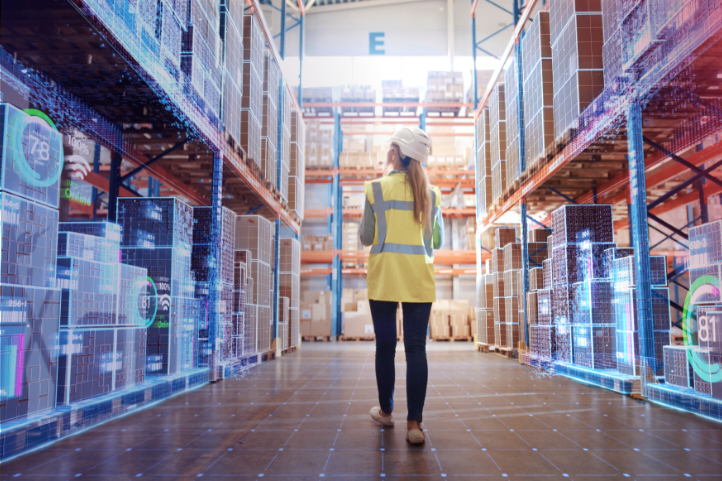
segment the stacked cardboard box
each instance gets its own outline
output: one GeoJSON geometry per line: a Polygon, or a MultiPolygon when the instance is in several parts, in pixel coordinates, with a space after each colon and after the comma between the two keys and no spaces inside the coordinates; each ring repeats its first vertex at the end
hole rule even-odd
{"type": "MultiPolygon", "coordinates": [[[[418,103],[420,98],[420,93],[418,87],[404,88],[401,80],[384,80],[382,83],[382,100],[384,103],[389,102],[409,102],[418,103]]],[[[417,111],[418,107],[388,107],[384,106],[382,110],[383,115],[395,114],[398,115],[415,115],[417,111]]]]}
{"type": "Polygon", "coordinates": [[[223,46],[223,64],[222,83],[223,87],[222,104],[222,121],[226,135],[230,137],[235,145],[240,145],[241,100],[243,76],[243,5],[238,2],[234,2],[230,0],[221,0],[221,31],[223,46]]]}
{"type": "Polygon", "coordinates": [[[331,168],[333,165],[333,124],[323,124],[318,120],[311,119],[306,121],[306,146],[305,159],[307,168],[331,168]]]}
{"type": "MultiPolygon", "coordinates": [[[[341,307],[343,314],[343,336],[347,338],[363,338],[367,339],[375,337],[373,325],[373,321],[371,316],[367,289],[344,289],[342,295],[342,302],[341,307]]],[[[397,329],[398,327],[398,314],[397,316],[397,329]]]]}
{"type": "MultiPolygon", "coordinates": [[[[349,103],[376,102],[376,90],[369,86],[352,85],[342,88],[340,100],[342,102],[349,103]]],[[[375,107],[342,107],[341,112],[345,115],[373,116],[375,111],[375,107]]]]}
{"type": "Polygon", "coordinates": [[[438,299],[433,303],[431,311],[429,332],[432,339],[467,338],[471,337],[471,327],[469,303],[465,300],[448,300],[438,299]]]}
{"type": "Polygon", "coordinates": [[[569,131],[577,128],[579,116],[604,88],[604,77],[602,55],[604,39],[602,27],[601,1],[597,0],[589,2],[575,2],[571,0],[553,2],[550,9],[550,30],[553,61],[554,107],[555,139],[562,139],[569,131]]]}
{"type": "Polygon", "coordinates": [[[234,348],[238,343],[238,328],[233,323],[238,321],[233,315],[231,307],[234,279],[234,256],[235,214],[227,208],[222,208],[221,213],[220,238],[219,251],[220,257],[215,265],[220,267],[219,280],[221,288],[218,314],[219,326],[209,326],[208,303],[210,296],[211,277],[215,268],[211,262],[211,249],[216,240],[212,231],[212,207],[193,207],[193,246],[191,264],[191,268],[195,276],[195,298],[199,300],[200,306],[200,315],[198,323],[199,341],[201,351],[207,350],[208,335],[210,329],[214,329],[219,342],[220,350],[219,361],[225,362],[234,360],[237,356],[234,348]]]}
{"type": "MultiPolygon", "coordinates": [[[[613,310],[616,323],[616,357],[620,373],[638,376],[641,372],[639,343],[646,341],[653,351],[647,366],[657,375],[664,375],[664,347],[670,344],[671,321],[669,291],[667,286],[666,259],[660,256],[650,256],[649,281],[651,285],[651,291],[653,339],[643,340],[638,331],[639,327],[637,307],[637,276],[634,270],[635,256],[630,250],[617,249],[612,252],[605,252],[605,259],[607,263],[607,271],[611,273],[611,289],[613,293],[613,310]]],[[[690,271],[690,283],[693,276],[690,271]]]]}
{"type": "Polygon", "coordinates": [[[277,184],[277,160],[278,138],[278,109],[280,70],[271,50],[265,49],[264,54],[263,85],[261,147],[261,172],[264,174],[266,181],[271,183],[275,187],[277,184]]]}
{"type": "Polygon", "coordinates": [[[477,342],[493,345],[495,344],[494,323],[494,291],[493,274],[488,273],[479,276],[477,279],[477,308],[476,312],[477,326],[477,342]]]}
{"type": "Polygon", "coordinates": [[[257,352],[263,352],[271,349],[272,335],[272,311],[271,302],[272,282],[271,265],[273,261],[273,253],[272,226],[271,222],[260,216],[247,215],[236,217],[235,246],[236,262],[244,263],[246,270],[246,301],[244,307],[244,355],[251,355],[257,352]]]}
{"type": "Polygon", "coordinates": [[[687,388],[694,388],[695,394],[707,396],[717,400],[722,399],[722,381],[713,374],[722,362],[722,345],[719,320],[722,315],[722,298],[720,294],[720,271],[722,267],[722,221],[716,221],[690,228],[689,233],[690,257],[689,265],[690,285],[698,286],[688,307],[697,321],[697,335],[691,335],[693,327],[687,327],[685,343],[689,345],[683,347],[665,346],[665,380],[667,384],[687,388]]]}
{"type": "Polygon", "coordinates": [[[154,288],[157,301],[156,315],[148,330],[148,374],[173,374],[197,367],[199,350],[197,325],[199,302],[195,297],[195,276],[192,270],[193,208],[175,198],[119,198],[118,203],[118,222],[122,229],[121,252],[121,263],[147,269],[154,288]]]}
{"type": "Polygon", "coordinates": [[[623,0],[602,0],[601,4],[603,31],[603,38],[604,42],[602,50],[603,59],[604,81],[605,85],[615,90],[620,90],[623,84],[623,52],[624,48],[623,43],[622,20],[623,0]]]}
{"type": "Polygon", "coordinates": [[[331,336],[332,332],[332,295],[331,291],[303,291],[302,300],[300,307],[300,331],[302,337],[324,337],[331,336]]]}
{"type": "Polygon", "coordinates": [[[490,97],[489,104],[490,138],[491,169],[492,183],[492,203],[499,199],[506,189],[507,184],[506,179],[506,123],[505,116],[506,112],[505,101],[505,84],[499,82],[494,88],[490,97]]]}
{"type": "Polygon", "coordinates": [[[304,148],[305,137],[304,124],[302,116],[302,112],[297,111],[293,105],[289,102],[287,106],[290,110],[290,167],[288,180],[289,186],[289,191],[288,204],[289,210],[298,216],[302,220],[304,216],[305,172],[305,163],[303,158],[305,147],[304,148]]]}
{"type": "Polygon", "coordinates": [[[0,104],[0,131],[2,135],[0,175],[0,201],[2,205],[1,223],[3,242],[0,248],[0,302],[3,306],[0,342],[2,353],[0,375],[0,422],[36,414],[55,407],[58,357],[57,344],[61,303],[61,290],[57,289],[56,268],[58,233],[59,179],[63,163],[62,134],[37,117],[33,117],[7,104],[0,104]],[[29,149],[23,153],[23,147],[29,146],[32,138],[38,139],[39,149],[48,155],[35,154],[29,149]],[[34,170],[27,172],[21,168],[21,164],[34,170]]]}
{"type": "MultiPolygon", "coordinates": [[[[342,227],[342,250],[351,253],[357,253],[360,251],[359,232],[359,223],[355,222],[343,222],[342,227]]],[[[343,267],[355,267],[358,262],[345,262],[343,267]]]]}
{"type": "Polygon", "coordinates": [[[241,145],[247,155],[261,170],[263,167],[261,145],[263,105],[263,87],[264,55],[265,45],[261,28],[255,15],[245,15],[244,19],[243,36],[243,73],[241,111],[241,145]]]}
{"type": "Polygon", "coordinates": [[[553,98],[554,92],[552,58],[552,53],[550,39],[549,12],[540,11],[522,41],[522,49],[524,53],[523,73],[524,83],[524,112],[526,163],[528,169],[535,169],[546,155],[547,151],[552,145],[555,139],[554,130],[554,105],[553,98]]]}
{"type": "Polygon", "coordinates": [[[291,137],[293,104],[285,81],[281,78],[281,92],[279,95],[279,114],[281,117],[281,128],[278,134],[279,135],[277,148],[281,150],[280,163],[276,168],[280,168],[280,185],[278,189],[282,199],[289,201],[289,196],[290,180],[289,178],[291,166],[291,137]]]}
{"type": "Polygon", "coordinates": [[[378,154],[366,152],[343,152],[339,158],[339,163],[341,168],[372,169],[377,168],[379,163],[378,160],[378,154]]]}
{"type": "MultiPolygon", "coordinates": [[[[175,9],[179,15],[162,15],[166,27],[176,23],[176,16],[183,22],[187,20],[187,26],[184,30],[172,28],[182,35],[182,48],[180,54],[180,66],[185,78],[184,90],[194,103],[212,120],[217,120],[220,112],[222,73],[221,53],[223,52],[219,29],[220,25],[220,4],[218,0],[191,0],[186,4],[188,8],[187,15],[183,12],[182,2],[173,2],[179,7],[175,9]]],[[[148,24],[148,36],[155,30],[154,16],[148,12],[140,15],[148,24]]],[[[150,2],[140,2],[150,9],[160,12],[166,9],[154,9],[150,2]]],[[[240,18],[237,11],[235,19],[240,18]]],[[[174,32],[170,37],[176,37],[174,32]]],[[[174,39],[168,43],[175,43],[174,39]]]]}
{"type": "Polygon", "coordinates": [[[282,315],[278,319],[283,322],[283,331],[279,329],[279,335],[284,349],[297,346],[300,338],[300,259],[301,247],[300,242],[295,239],[284,238],[280,240],[279,285],[279,296],[289,300],[280,306],[282,315]]]}
{"type": "Polygon", "coordinates": [[[302,251],[333,251],[333,238],[332,234],[327,234],[325,235],[304,235],[302,239],[302,251]]]}
{"type": "MultiPolygon", "coordinates": [[[[430,103],[461,103],[464,95],[463,84],[463,76],[461,72],[436,71],[429,71],[427,81],[426,101],[430,103]]],[[[459,107],[427,107],[427,112],[446,114],[458,115],[459,107]]]]}
{"type": "Polygon", "coordinates": [[[506,181],[509,186],[518,178],[521,172],[520,153],[520,140],[521,124],[522,120],[519,115],[519,107],[523,102],[524,96],[523,85],[519,86],[519,78],[523,71],[523,64],[521,56],[514,54],[510,64],[505,72],[504,82],[505,88],[506,149],[506,181]]]}
{"type": "Polygon", "coordinates": [[[478,146],[477,157],[477,184],[476,188],[477,202],[479,212],[485,212],[491,205],[493,201],[492,193],[492,169],[490,128],[489,109],[485,107],[482,110],[476,125],[478,146]]]}
{"type": "Polygon", "coordinates": [[[146,326],[149,321],[148,269],[120,264],[120,229],[117,224],[99,223],[61,224],[58,242],[58,285],[62,290],[62,299],[60,341],[62,348],[59,355],[57,403],[66,405],[128,387],[144,381],[146,362],[146,326]],[[90,230],[101,236],[95,237],[90,230]]]}

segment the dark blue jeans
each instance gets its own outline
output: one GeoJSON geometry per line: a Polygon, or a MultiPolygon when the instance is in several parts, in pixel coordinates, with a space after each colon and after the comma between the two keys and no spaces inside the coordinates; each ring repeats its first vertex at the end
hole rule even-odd
{"type": "MultiPolygon", "coordinates": [[[[407,419],[421,422],[426,393],[428,377],[428,370],[425,346],[432,303],[402,303],[403,317],[404,342],[407,365],[406,381],[408,414],[407,419]]],[[[395,366],[394,362],[397,339],[396,318],[397,302],[369,300],[376,339],[376,348],[375,369],[381,410],[388,414],[393,413],[394,403],[393,399],[395,380],[395,366]]]]}

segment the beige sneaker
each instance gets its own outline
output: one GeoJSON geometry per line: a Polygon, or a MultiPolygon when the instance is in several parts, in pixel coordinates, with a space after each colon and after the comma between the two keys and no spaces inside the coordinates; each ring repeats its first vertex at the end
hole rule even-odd
{"type": "Polygon", "coordinates": [[[371,418],[385,427],[393,427],[395,423],[394,422],[392,414],[390,414],[387,416],[383,416],[379,413],[382,413],[379,406],[371,408],[370,413],[371,418]]]}
{"type": "Polygon", "coordinates": [[[417,429],[407,430],[406,440],[413,445],[419,445],[425,443],[425,438],[424,434],[421,430],[417,429]]]}

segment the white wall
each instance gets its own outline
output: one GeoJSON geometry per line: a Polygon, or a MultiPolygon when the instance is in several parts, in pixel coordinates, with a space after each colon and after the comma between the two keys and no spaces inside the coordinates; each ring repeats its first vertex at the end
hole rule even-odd
{"type": "MultiPolygon", "coordinates": [[[[369,32],[384,32],[384,50],[386,56],[448,56],[447,0],[419,0],[410,3],[362,8],[354,8],[324,12],[324,6],[310,8],[305,20],[305,56],[369,56],[369,32]]],[[[455,56],[472,56],[470,2],[454,0],[454,34],[455,56]]],[[[484,38],[512,21],[512,16],[492,5],[482,1],[477,8],[477,40],[484,38]]],[[[500,35],[481,46],[499,57],[512,33],[510,27],[500,35]]],[[[286,34],[286,56],[298,56],[298,27],[286,34]]],[[[280,13],[268,7],[263,7],[264,15],[276,35],[280,30],[280,13]]],[[[511,11],[512,0],[496,0],[498,4],[511,11]]],[[[287,26],[293,25],[294,20],[287,19],[287,26]]]]}

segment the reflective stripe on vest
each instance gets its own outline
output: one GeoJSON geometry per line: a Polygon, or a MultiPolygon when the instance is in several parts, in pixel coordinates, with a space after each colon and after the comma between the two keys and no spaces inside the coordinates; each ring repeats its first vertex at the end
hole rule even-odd
{"type": "MultiPolygon", "coordinates": [[[[390,243],[385,242],[387,231],[386,216],[385,214],[387,210],[396,210],[413,211],[414,205],[413,201],[384,200],[381,184],[378,182],[373,182],[372,187],[374,195],[374,204],[372,204],[372,209],[376,215],[378,230],[378,244],[372,246],[370,254],[378,254],[384,252],[414,255],[424,255],[429,257],[433,256],[432,236],[424,234],[424,246],[390,243]]],[[[440,209],[436,205],[436,192],[432,187],[431,191],[432,203],[434,207],[432,211],[436,217],[440,209]]]]}

